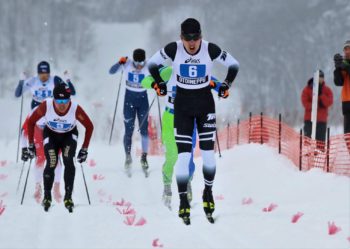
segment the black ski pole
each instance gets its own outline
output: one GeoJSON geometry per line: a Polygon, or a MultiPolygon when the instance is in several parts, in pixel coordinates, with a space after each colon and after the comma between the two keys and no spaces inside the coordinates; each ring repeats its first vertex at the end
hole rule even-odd
{"type": "Polygon", "coordinates": [[[25,161],[23,161],[23,162],[20,175],[19,178],[16,190],[16,195],[18,192],[20,184],[24,169],[25,161]]]}
{"type": "Polygon", "coordinates": [[[140,132],[141,128],[145,122],[149,115],[150,110],[155,100],[156,96],[155,96],[152,101],[146,113],[146,114],[142,120],[139,126],[138,132],[140,132]]]}
{"type": "Polygon", "coordinates": [[[161,131],[162,134],[162,123],[161,114],[160,107],[159,96],[157,95],[158,107],[159,119],[161,131]]]}
{"type": "Polygon", "coordinates": [[[27,185],[28,178],[29,174],[32,161],[32,160],[31,158],[29,164],[28,168],[25,182],[23,192],[21,202],[21,206],[23,203],[25,194],[27,185]]]}
{"type": "Polygon", "coordinates": [[[116,102],[114,112],[112,123],[111,132],[110,130],[109,145],[111,144],[111,143],[113,132],[115,120],[115,118],[117,110],[118,103],[119,99],[120,91],[123,75],[123,71],[124,72],[123,70],[121,73],[119,85],[118,90],[116,102]]]}
{"type": "Polygon", "coordinates": [[[221,157],[221,153],[219,141],[217,131],[215,132],[216,134],[216,139],[218,148],[219,156],[220,157],[221,157]]]}
{"type": "Polygon", "coordinates": [[[80,163],[83,177],[84,183],[85,184],[85,188],[86,192],[89,205],[91,205],[91,203],[89,194],[87,185],[84,172],[83,168],[82,163],[80,163]]]}
{"type": "Polygon", "coordinates": [[[19,155],[20,140],[21,134],[22,117],[23,107],[23,89],[22,91],[21,99],[20,114],[19,120],[18,137],[17,148],[16,163],[18,163],[19,155]]]}

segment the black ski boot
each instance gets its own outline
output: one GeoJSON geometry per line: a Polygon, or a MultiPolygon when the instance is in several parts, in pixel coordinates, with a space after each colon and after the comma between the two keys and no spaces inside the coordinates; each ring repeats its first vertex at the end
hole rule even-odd
{"type": "Polygon", "coordinates": [[[147,159],[147,153],[142,153],[141,158],[141,164],[143,171],[145,175],[145,177],[148,177],[149,175],[148,169],[149,167],[147,159]]]}
{"type": "Polygon", "coordinates": [[[74,212],[73,211],[74,205],[71,195],[72,195],[71,192],[66,192],[64,199],[64,204],[66,208],[67,208],[70,213],[74,212]]]}
{"type": "Polygon", "coordinates": [[[212,215],[215,209],[215,205],[211,189],[204,189],[203,194],[203,205],[204,211],[208,220],[210,223],[214,223],[214,219],[213,219],[212,215]]]}
{"type": "Polygon", "coordinates": [[[51,191],[44,191],[44,197],[42,202],[42,206],[43,206],[45,211],[47,212],[51,206],[52,199],[51,195],[51,191]]]}
{"type": "Polygon", "coordinates": [[[190,225],[190,206],[187,198],[187,194],[180,194],[180,202],[179,213],[179,217],[182,218],[183,222],[187,225],[190,225]]]}

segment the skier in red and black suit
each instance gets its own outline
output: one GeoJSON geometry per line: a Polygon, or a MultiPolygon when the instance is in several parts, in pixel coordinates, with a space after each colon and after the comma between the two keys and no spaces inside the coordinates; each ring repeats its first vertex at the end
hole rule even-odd
{"type": "Polygon", "coordinates": [[[28,125],[29,152],[32,159],[35,155],[34,138],[34,128],[36,123],[40,118],[44,117],[46,125],[43,132],[46,163],[44,171],[44,194],[43,205],[46,211],[50,208],[52,199],[51,193],[54,177],[54,171],[57,164],[58,150],[62,150],[63,161],[65,168],[64,172],[65,192],[64,202],[66,207],[71,211],[74,206],[72,199],[72,194],[74,182],[75,172],[74,160],[77,144],[78,131],[76,126],[77,120],[86,128],[84,141],[77,158],[79,163],[84,162],[87,158],[89,142],[93,131],[93,125],[90,119],[82,108],[76,103],[69,98],[71,94],[68,85],[63,83],[55,87],[53,93],[54,98],[46,100],[34,111],[29,120],[28,125]]]}

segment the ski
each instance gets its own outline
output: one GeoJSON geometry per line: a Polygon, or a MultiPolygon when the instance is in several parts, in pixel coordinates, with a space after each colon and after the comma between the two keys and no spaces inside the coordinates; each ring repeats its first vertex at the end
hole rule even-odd
{"type": "Polygon", "coordinates": [[[212,223],[216,223],[215,222],[214,218],[213,218],[211,213],[207,213],[206,216],[207,220],[211,223],[214,224],[212,223]]]}

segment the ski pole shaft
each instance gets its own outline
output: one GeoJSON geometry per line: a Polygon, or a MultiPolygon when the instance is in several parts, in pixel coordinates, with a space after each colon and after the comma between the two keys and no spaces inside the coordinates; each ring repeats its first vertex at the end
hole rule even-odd
{"type": "Polygon", "coordinates": [[[142,131],[141,130],[141,128],[145,122],[149,115],[150,110],[155,100],[156,96],[155,96],[152,101],[151,104],[150,104],[145,116],[144,117],[141,122],[139,126],[138,132],[142,131]]]}
{"type": "Polygon", "coordinates": [[[82,173],[83,178],[86,192],[89,205],[91,205],[91,203],[88,189],[86,181],[84,172],[83,168],[82,163],[80,163],[81,167],[82,173]]]}
{"type": "Polygon", "coordinates": [[[19,122],[18,135],[17,148],[16,163],[18,163],[19,155],[20,140],[21,134],[21,127],[22,121],[23,105],[23,91],[21,97],[20,113],[19,122]]]}
{"type": "Polygon", "coordinates": [[[221,153],[219,141],[217,132],[215,132],[216,134],[216,139],[218,148],[219,156],[220,157],[221,157],[221,153]]]}
{"type": "Polygon", "coordinates": [[[116,102],[114,112],[112,123],[111,132],[110,130],[109,145],[111,144],[111,143],[113,132],[115,120],[118,104],[120,92],[121,84],[123,76],[123,72],[125,71],[122,71],[121,74],[120,78],[119,85],[118,89],[116,102]]]}
{"type": "Polygon", "coordinates": [[[160,107],[159,96],[157,96],[158,108],[159,119],[161,131],[162,134],[162,123],[161,114],[160,107]]]}
{"type": "Polygon", "coordinates": [[[28,179],[29,174],[32,161],[32,160],[31,158],[29,164],[28,168],[25,182],[23,192],[21,202],[21,206],[23,203],[25,194],[27,185],[28,179]]]}
{"type": "Polygon", "coordinates": [[[23,162],[20,175],[19,178],[16,190],[16,195],[18,192],[20,184],[24,169],[25,163],[25,161],[23,161],[23,162]]]}

